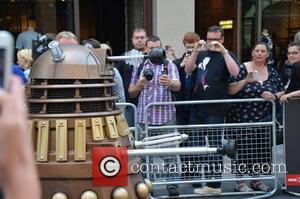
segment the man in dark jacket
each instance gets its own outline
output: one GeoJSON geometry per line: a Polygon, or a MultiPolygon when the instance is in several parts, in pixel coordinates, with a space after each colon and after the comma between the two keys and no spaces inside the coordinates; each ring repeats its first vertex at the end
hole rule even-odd
{"type": "MultiPolygon", "coordinates": [[[[138,97],[132,98],[129,96],[128,91],[129,86],[131,81],[133,68],[138,66],[136,66],[130,65],[125,63],[125,61],[121,61],[117,63],[116,67],[120,73],[121,76],[123,80],[124,89],[126,102],[131,103],[132,103],[137,106],[138,102],[138,97]]],[[[144,52],[145,50],[147,35],[145,30],[141,28],[137,28],[133,31],[132,38],[132,44],[134,49],[140,51],[140,52],[144,52]]],[[[125,113],[127,121],[130,127],[134,127],[134,113],[132,108],[128,106],[125,113]]]]}
{"type": "MultiPolygon", "coordinates": [[[[198,100],[215,100],[226,99],[228,96],[228,84],[230,76],[237,76],[239,73],[239,65],[234,55],[230,52],[222,45],[224,42],[224,32],[222,28],[218,26],[212,26],[207,29],[206,41],[201,40],[196,44],[190,57],[186,64],[185,70],[188,74],[196,71],[195,87],[193,90],[193,99],[198,100]]],[[[190,118],[190,124],[217,124],[224,123],[226,110],[226,105],[222,104],[195,104],[192,108],[190,118]]],[[[200,146],[205,146],[206,144],[205,136],[207,135],[207,139],[211,147],[221,147],[221,131],[212,132],[210,131],[200,131],[189,135],[189,141],[200,146]]],[[[201,189],[195,189],[193,193],[202,194],[220,194],[222,191],[220,182],[209,182],[201,189]]],[[[203,159],[203,163],[207,163],[211,165],[223,165],[222,156],[217,155],[215,156],[211,156],[203,159]]],[[[221,179],[221,174],[216,172],[209,172],[205,171],[205,177],[208,179],[221,179]]]]}

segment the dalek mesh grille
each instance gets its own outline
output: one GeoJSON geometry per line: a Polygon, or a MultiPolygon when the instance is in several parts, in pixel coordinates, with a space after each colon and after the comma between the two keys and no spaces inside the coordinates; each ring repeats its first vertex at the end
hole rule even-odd
{"type": "Polygon", "coordinates": [[[52,114],[71,113],[74,113],[75,112],[76,104],[74,103],[56,103],[54,104],[47,104],[47,113],[52,114]]]}
{"type": "Polygon", "coordinates": [[[32,89],[31,92],[31,98],[34,99],[39,99],[43,97],[44,95],[44,89],[32,89]]]}
{"type": "Polygon", "coordinates": [[[90,103],[84,102],[86,103],[81,103],[80,105],[81,109],[84,113],[91,112],[97,112],[106,111],[105,107],[105,103],[103,102],[88,102],[90,103]]]}
{"type": "Polygon", "coordinates": [[[35,104],[31,103],[30,105],[29,103],[29,112],[34,114],[38,114],[41,113],[42,109],[43,111],[43,104],[35,104]]]}
{"type": "Polygon", "coordinates": [[[115,105],[115,101],[118,97],[113,95],[112,86],[114,85],[114,81],[112,77],[104,78],[99,79],[89,79],[83,80],[69,79],[65,80],[55,79],[34,79],[29,87],[30,89],[29,105],[28,105],[30,114],[38,114],[45,115],[49,114],[59,116],[59,114],[71,114],[75,114],[76,116],[80,116],[80,113],[97,113],[104,112],[109,115],[109,112],[113,112],[115,115],[117,108],[115,105]],[[61,88],[58,86],[61,85],[61,88]]]}
{"type": "Polygon", "coordinates": [[[82,98],[97,97],[103,97],[104,95],[104,89],[100,88],[86,88],[84,89],[80,89],[80,95],[82,98]]]}
{"type": "Polygon", "coordinates": [[[75,90],[74,89],[70,89],[64,88],[66,89],[49,89],[48,92],[48,99],[61,99],[70,98],[74,98],[75,94],[75,90]]]}

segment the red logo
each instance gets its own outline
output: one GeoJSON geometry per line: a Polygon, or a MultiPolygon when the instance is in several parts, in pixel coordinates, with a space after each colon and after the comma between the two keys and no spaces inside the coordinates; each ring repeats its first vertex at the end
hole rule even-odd
{"type": "Polygon", "coordinates": [[[287,183],[286,181],[287,186],[300,186],[300,174],[290,174],[286,175],[286,179],[287,183]]]}
{"type": "Polygon", "coordinates": [[[93,186],[127,186],[128,182],[127,171],[128,158],[127,151],[127,147],[94,147],[92,155],[92,166],[93,186]]]}

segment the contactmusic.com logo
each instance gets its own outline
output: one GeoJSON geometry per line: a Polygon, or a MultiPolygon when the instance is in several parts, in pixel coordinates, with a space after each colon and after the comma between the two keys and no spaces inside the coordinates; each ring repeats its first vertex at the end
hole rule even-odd
{"type": "Polygon", "coordinates": [[[94,147],[92,155],[92,166],[93,186],[127,186],[128,182],[127,172],[128,156],[126,147],[94,147]]]}

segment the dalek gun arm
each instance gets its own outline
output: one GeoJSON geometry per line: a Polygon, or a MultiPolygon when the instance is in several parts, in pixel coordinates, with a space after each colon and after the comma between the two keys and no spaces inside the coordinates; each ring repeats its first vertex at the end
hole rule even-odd
{"type": "Polygon", "coordinates": [[[170,146],[174,146],[179,144],[188,138],[188,135],[184,134],[176,133],[171,133],[167,134],[155,136],[145,138],[141,141],[135,141],[133,142],[133,146],[138,149],[143,148],[156,148],[170,146]]]}
{"type": "MultiPolygon", "coordinates": [[[[228,140],[226,144],[225,144],[221,147],[189,147],[175,148],[156,148],[138,149],[128,150],[128,156],[140,156],[159,155],[191,155],[208,154],[212,154],[214,153],[223,155],[227,155],[229,158],[234,159],[236,156],[236,145],[234,140],[228,140]]],[[[174,145],[174,140],[173,143],[174,145]]]]}
{"type": "Polygon", "coordinates": [[[163,64],[166,59],[166,54],[164,49],[162,48],[154,48],[147,54],[143,54],[143,52],[133,49],[125,53],[125,55],[121,56],[109,56],[108,55],[107,60],[112,61],[122,61],[124,60],[126,64],[137,66],[138,66],[138,64],[142,63],[144,59],[148,59],[153,63],[159,65],[163,64]]]}

